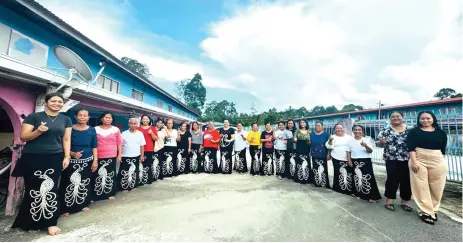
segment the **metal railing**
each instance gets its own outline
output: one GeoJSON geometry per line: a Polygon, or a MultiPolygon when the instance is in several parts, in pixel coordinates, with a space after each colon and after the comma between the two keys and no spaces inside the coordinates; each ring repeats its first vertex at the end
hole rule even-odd
{"type": "MultiPolygon", "coordinates": [[[[446,159],[448,167],[447,180],[461,182],[463,178],[463,164],[462,159],[463,155],[462,150],[462,114],[450,114],[448,115],[441,115],[437,116],[440,127],[445,131],[448,137],[446,153],[446,159]]],[[[334,134],[334,127],[340,123],[344,125],[346,133],[352,134],[351,130],[352,124],[357,124],[362,125],[365,129],[364,133],[366,137],[370,137],[372,140],[376,140],[378,134],[381,128],[386,127],[389,123],[389,119],[364,119],[360,120],[348,119],[342,119],[340,120],[324,120],[323,122],[325,131],[331,134],[334,134]]],[[[384,165],[385,163],[383,157],[383,148],[375,147],[372,156],[372,161],[377,164],[384,165]]],[[[404,119],[405,124],[412,126],[416,126],[416,118],[411,118],[409,117],[404,119]]],[[[309,129],[313,130],[316,120],[308,120],[309,129]]],[[[264,130],[264,126],[259,126],[260,131],[264,130]]],[[[245,128],[247,131],[251,130],[250,126],[245,128]]],[[[271,126],[276,129],[276,124],[271,126]]]]}

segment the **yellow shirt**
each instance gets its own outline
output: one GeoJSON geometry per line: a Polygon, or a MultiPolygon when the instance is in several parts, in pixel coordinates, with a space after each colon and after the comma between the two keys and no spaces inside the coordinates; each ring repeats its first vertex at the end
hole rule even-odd
{"type": "Polygon", "coordinates": [[[261,144],[260,140],[261,136],[261,132],[250,131],[248,134],[247,139],[247,140],[250,144],[251,145],[256,146],[260,146],[261,144]]]}

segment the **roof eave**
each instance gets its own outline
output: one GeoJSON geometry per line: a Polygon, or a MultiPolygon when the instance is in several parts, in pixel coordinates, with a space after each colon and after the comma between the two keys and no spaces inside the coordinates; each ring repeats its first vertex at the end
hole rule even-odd
{"type": "Polygon", "coordinates": [[[107,51],[71,26],[41,5],[33,0],[15,0],[23,6],[27,8],[51,24],[63,31],[67,34],[76,39],[111,62],[138,79],[158,91],[186,109],[199,117],[200,114],[196,111],[190,108],[180,101],[144,77],[126,67],[119,59],[107,51]]]}

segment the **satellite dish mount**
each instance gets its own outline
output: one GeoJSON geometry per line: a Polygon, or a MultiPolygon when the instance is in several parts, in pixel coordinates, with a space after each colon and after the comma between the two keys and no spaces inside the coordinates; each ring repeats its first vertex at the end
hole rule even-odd
{"type": "Polygon", "coordinates": [[[54,47],[54,53],[57,58],[62,65],[67,69],[69,73],[69,77],[67,81],[55,89],[54,92],[58,91],[72,81],[74,75],[76,75],[82,80],[88,83],[92,81],[93,77],[92,73],[90,69],[86,63],[75,53],[69,49],[63,46],[58,45],[54,47]]]}

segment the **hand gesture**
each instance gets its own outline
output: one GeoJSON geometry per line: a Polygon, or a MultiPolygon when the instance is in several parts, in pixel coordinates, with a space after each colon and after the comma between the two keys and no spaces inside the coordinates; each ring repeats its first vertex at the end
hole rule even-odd
{"type": "Polygon", "coordinates": [[[69,157],[65,157],[63,160],[62,166],[63,164],[63,170],[62,168],[63,172],[69,165],[69,157]]]}
{"type": "Polygon", "coordinates": [[[98,161],[99,160],[95,159],[92,164],[91,167],[92,172],[95,172],[97,170],[98,166],[98,161]]]}
{"type": "Polygon", "coordinates": [[[122,156],[120,155],[118,155],[116,159],[117,164],[118,163],[121,163],[122,159],[122,156]]]}
{"type": "Polygon", "coordinates": [[[379,137],[379,142],[382,146],[383,145],[386,143],[386,138],[382,137],[380,139],[379,137]]]}
{"type": "Polygon", "coordinates": [[[72,157],[76,159],[80,159],[82,156],[83,151],[78,151],[80,152],[72,152],[70,153],[72,157]]]}
{"type": "Polygon", "coordinates": [[[191,149],[189,147],[188,152],[189,153],[191,153],[191,149]]]}
{"type": "Polygon", "coordinates": [[[362,147],[366,147],[366,144],[362,139],[360,144],[362,147]]]}
{"type": "Polygon", "coordinates": [[[329,138],[329,141],[333,141],[334,139],[333,135],[332,137],[331,135],[329,138]]]}
{"type": "Polygon", "coordinates": [[[140,156],[139,161],[140,165],[144,160],[144,156],[140,156]]]}
{"type": "Polygon", "coordinates": [[[152,133],[151,127],[148,131],[148,134],[151,135],[152,133]]]}
{"type": "Polygon", "coordinates": [[[353,165],[352,161],[349,160],[348,163],[349,166],[352,167],[353,167],[353,165]]]}
{"type": "Polygon", "coordinates": [[[41,122],[41,124],[37,129],[40,133],[44,133],[44,132],[48,131],[48,127],[46,126],[47,122],[41,122]]]}

